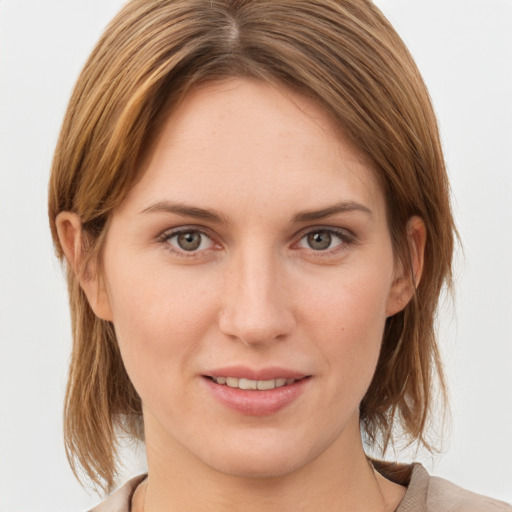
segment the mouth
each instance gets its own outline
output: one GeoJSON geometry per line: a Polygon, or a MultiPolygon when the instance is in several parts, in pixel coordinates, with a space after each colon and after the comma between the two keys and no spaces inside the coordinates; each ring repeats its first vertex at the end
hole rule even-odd
{"type": "Polygon", "coordinates": [[[268,416],[288,407],[300,397],[309,387],[312,376],[285,370],[270,369],[258,371],[253,371],[246,369],[231,369],[217,370],[213,375],[203,375],[203,381],[217,401],[230,409],[247,416],[268,416]]]}
{"type": "Polygon", "coordinates": [[[290,386],[301,380],[308,378],[308,375],[300,378],[290,378],[282,377],[266,380],[256,380],[245,378],[241,378],[225,376],[209,376],[207,377],[217,384],[226,386],[231,388],[235,388],[243,390],[253,390],[266,391],[287,386],[290,386]]]}

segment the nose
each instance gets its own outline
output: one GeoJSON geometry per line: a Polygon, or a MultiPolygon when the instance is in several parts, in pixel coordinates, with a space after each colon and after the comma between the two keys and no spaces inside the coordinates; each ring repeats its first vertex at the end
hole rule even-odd
{"type": "Polygon", "coordinates": [[[276,258],[268,254],[272,251],[264,251],[260,249],[249,251],[233,260],[226,273],[222,311],[220,311],[219,326],[222,333],[249,346],[262,346],[286,338],[293,330],[295,322],[290,291],[286,285],[285,273],[276,258]]]}

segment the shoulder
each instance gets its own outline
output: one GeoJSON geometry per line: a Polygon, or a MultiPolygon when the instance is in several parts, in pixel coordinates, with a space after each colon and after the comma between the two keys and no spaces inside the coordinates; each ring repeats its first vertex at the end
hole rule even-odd
{"type": "Polygon", "coordinates": [[[468,491],[442,478],[430,476],[421,464],[413,464],[409,486],[402,503],[396,512],[512,512],[512,507],[504,502],[468,491]]]}
{"type": "Polygon", "coordinates": [[[512,506],[508,505],[507,503],[468,491],[444,479],[436,477],[430,477],[429,482],[427,498],[427,510],[438,511],[444,510],[452,512],[512,512],[512,506]]]}
{"type": "Polygon", "coordinates": [[[146,477],[146,475],[140,475],[128,481],[100,504],[88,512],[130,512],[130,506],[132,497],[137,487],[146,477]]]}

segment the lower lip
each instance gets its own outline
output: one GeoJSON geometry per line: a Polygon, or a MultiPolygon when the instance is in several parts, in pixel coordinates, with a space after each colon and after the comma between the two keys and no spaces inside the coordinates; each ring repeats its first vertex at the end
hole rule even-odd
{"type": "Polygon", "coordinates": [[[244,390],[215,383],[212,379],[204,376],[204,380],[215,397],[218,400],[226,406],[245,415],[258,416],[270,415],[275,413],[286,407],[296,400],[302,393],[310,380],[309,376],[300,380],[292,384],[264,391],[256,390],[244,390]]]}

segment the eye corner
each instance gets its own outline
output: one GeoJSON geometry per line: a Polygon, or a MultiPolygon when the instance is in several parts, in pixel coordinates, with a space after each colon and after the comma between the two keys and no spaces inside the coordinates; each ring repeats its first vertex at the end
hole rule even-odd
{"type": "Polygon", "coordinates": [[[156,241],[172,254],[180,257],[195,258],[203,257],[208,250],[217,250],[221,248],[220,244],[216,241],[212,235],[202,228],[195,226],[182,226],[168,229],[159,234],[156,241]]]}
{"type": "Polygon", "coordinates": [[[292,244],[292,248],[305,251],[309,257],[320,258],[330,258],[343,256],[356,241],[356,237],[350,230],[343,228],[328,226],[314,226],[301,231],[297,236],[296,241],[292,244]],[[316,236],[318,239],[311,238],[316,236]],[[316,248],[313,244],[317,243],[316,248]]]}

